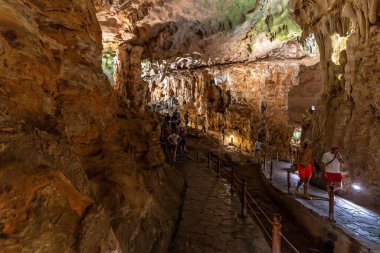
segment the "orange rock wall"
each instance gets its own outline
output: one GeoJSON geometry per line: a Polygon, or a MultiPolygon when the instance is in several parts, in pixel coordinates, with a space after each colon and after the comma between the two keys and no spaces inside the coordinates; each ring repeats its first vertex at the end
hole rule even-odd
{"type": "Polygon", "coordinates": [[[119,107],[119,99],[101,69],[101,32],[95,13],[93,2],[89,0],[68,1],[56,0],[51,1],[33,0],[29,1],[13,0],[0,0],[0,225],[0,252],[129,252],[165,252],[172,233],[177,213],[172,207],[178,206],[182,180],[164,168],[164,159],[159,142],[159,126],[153,115],[147,119],[119,107]]]}

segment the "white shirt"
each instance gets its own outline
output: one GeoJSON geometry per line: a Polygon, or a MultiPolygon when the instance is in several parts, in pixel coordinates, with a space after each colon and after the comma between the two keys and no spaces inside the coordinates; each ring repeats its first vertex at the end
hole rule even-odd
{"type": "Polygon", "coordinates": [[[172,144],[174,145],[178,145],[181,140],[180,136],[179,136],[176,134],[172,134],[168,137],[168,141],[172,144]]]}
{"type": "Polygon", "coordinates": [[[261,145],[262,143],[258,141],[255,143],[255,148],[256,150],[260,150],[261,149],[261,145]]]}
{"type": "MultiPolygon", "coordinates": [[[[341,164],[338,158],[338,154],[333,161],[330,164],[326,165],[325,172],[332,173],[340,173],[340,168],[341,164]]],[[[329,163],[334,157],[336,155],[330,152],[328,152],[324,154],[322,160],[323,163],[325,164],[329,163]]]]}

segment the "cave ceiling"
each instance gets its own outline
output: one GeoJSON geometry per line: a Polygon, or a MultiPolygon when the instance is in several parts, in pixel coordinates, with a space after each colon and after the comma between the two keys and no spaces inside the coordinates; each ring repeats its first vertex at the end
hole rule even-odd
{"type": "MultiPolygon", "coordinates": [[[[286,57],[283,52],[289,52],[289,48],[293,48],[299,44],[296,39],[301,33],[299,26],[289,17],[288,8],[288,0],[165,0],[96,0],[97,16],[103,32],[103,43],[104,51],[116,51],[120,45],[127,44],[144,47],[143,58],[153,61],[168,61],[174,62],[184,58],[194,59],[198,65],[214,63],[221,63],[251,61],[258,59],[265,59],[269,57],[286,57]]],[[[297,53],[295,57],[304,56],[297,53]]]]}

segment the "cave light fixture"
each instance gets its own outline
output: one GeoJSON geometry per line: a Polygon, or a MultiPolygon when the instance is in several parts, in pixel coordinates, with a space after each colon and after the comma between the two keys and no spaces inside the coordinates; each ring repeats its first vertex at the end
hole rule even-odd
{"type": "Polygon", "coordinates": [[[231,143],[230,141],[230,145],[233,145],[234,140],[234,136],[232,134],[230,137],[231,143]]]}
{"type": "Polygon", "coordinates": [[[315,104],[314,106],[313,104],[310,109],[311,109],[312,112],[315,112],[316,108],[315,104]]]}
{"type": "Polygon", "coordinates": [[[357,192],[359,192],[363,189],[362,188],[358,183],[354,183],[351,185],[353,189],[357,192]]]}
{"type": "Polygon", "coordinates": [[[337,33],[334,34],[330,36],[332,45],[333,51],[331,55],[331,59],[334,64],[339,65],[340,65],[339,59],[340,57],[340,53],[347,48],[347,36],[341,36],[337,33]]]}

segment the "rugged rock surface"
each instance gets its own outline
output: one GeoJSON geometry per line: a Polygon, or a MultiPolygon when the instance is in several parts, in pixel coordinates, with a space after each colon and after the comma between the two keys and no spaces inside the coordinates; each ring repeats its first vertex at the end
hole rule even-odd
{"type": "MultiPolygon", "coordinates": [[[[319,60],[315,58],[306,60],[278,60],[226,65],[186,70],[172,71],[144,77],[149,82],[150,96],[150,106],[152,110],[165,111],[172,111],[176,108],[180,108],[181,112],[189,111],[192,123],[196,121],[196,115],[207,116],[208,128],[219,132],[224,129],[227,136],[226,143],[230,141],[230,135],[234,135],[234,143],[246,150],[251,150],[254,143],[258,138],[270,146],[284,152],[289,152],[289,144],[294,125],[298,121],[292,121],[289,114],[289,91],[294,90],[293,94],[301,93],[303,89],[318,91],[307,95],[314,102],[322,87],[321,83],[311,83],[303,77],[307,73],[310,78],[318,79],[320,73],[314,63],[319,60]],[[309,64],[309,67],[302,64],[309,64]]],[[[292,105],[295,115],[300,116],[295,112],[303,112],[313,103],[305,98],[305,100],[292,105]]],[[[292,51],[293,44],[289,42],[288,53],[292,51]]],[[[300,47],[298,48],[300,56],[302,55],[300,47]]]]}
{"type": "Polygon", "coordinates": [[[378,63],[380,55],[380,5],[378,1],[353,0],[343,1],[315,1],[291,0],[289,6],[295,19],[301,26],[304,32],[303,37],[307,37],[310,33],[314,33],[320,49],[321,61],[324,83],[324,93],[318,106],[317,111],[307,135],[314,140],[316,157],[321,157],[322,153],[332,144],[336,144],[340,146],[346,160],[345,169],[351,174],[351,181],[362,185],[363,191],[359,193],[356,200],[371,206],[375,206],[380,211],[378,203],[380,184],[379,154],[380,132],[379,117],[380,113],[379,86],[380,72],[378,63]],[[347,37],[346,50],[335,43],[333,34],[339,34],[334,37],[347,37]],[[340,55],[340,61],[334,60],[334,55],[340,55]]]}
{"type": "Polygon", "coordinates": [[[20,1],[0,0],[0,129],[0,247],[3,252],[164,252],[172,234],[178,211],[171,208],[178,205],[182,181],[164,166],[164,159],[159,142],[159,127],[153,116],[147,119],[119,107],[119,99],[101,70],[101,53],[102,49],[101,32],[91,0],[66,1],[20,1]]]}

